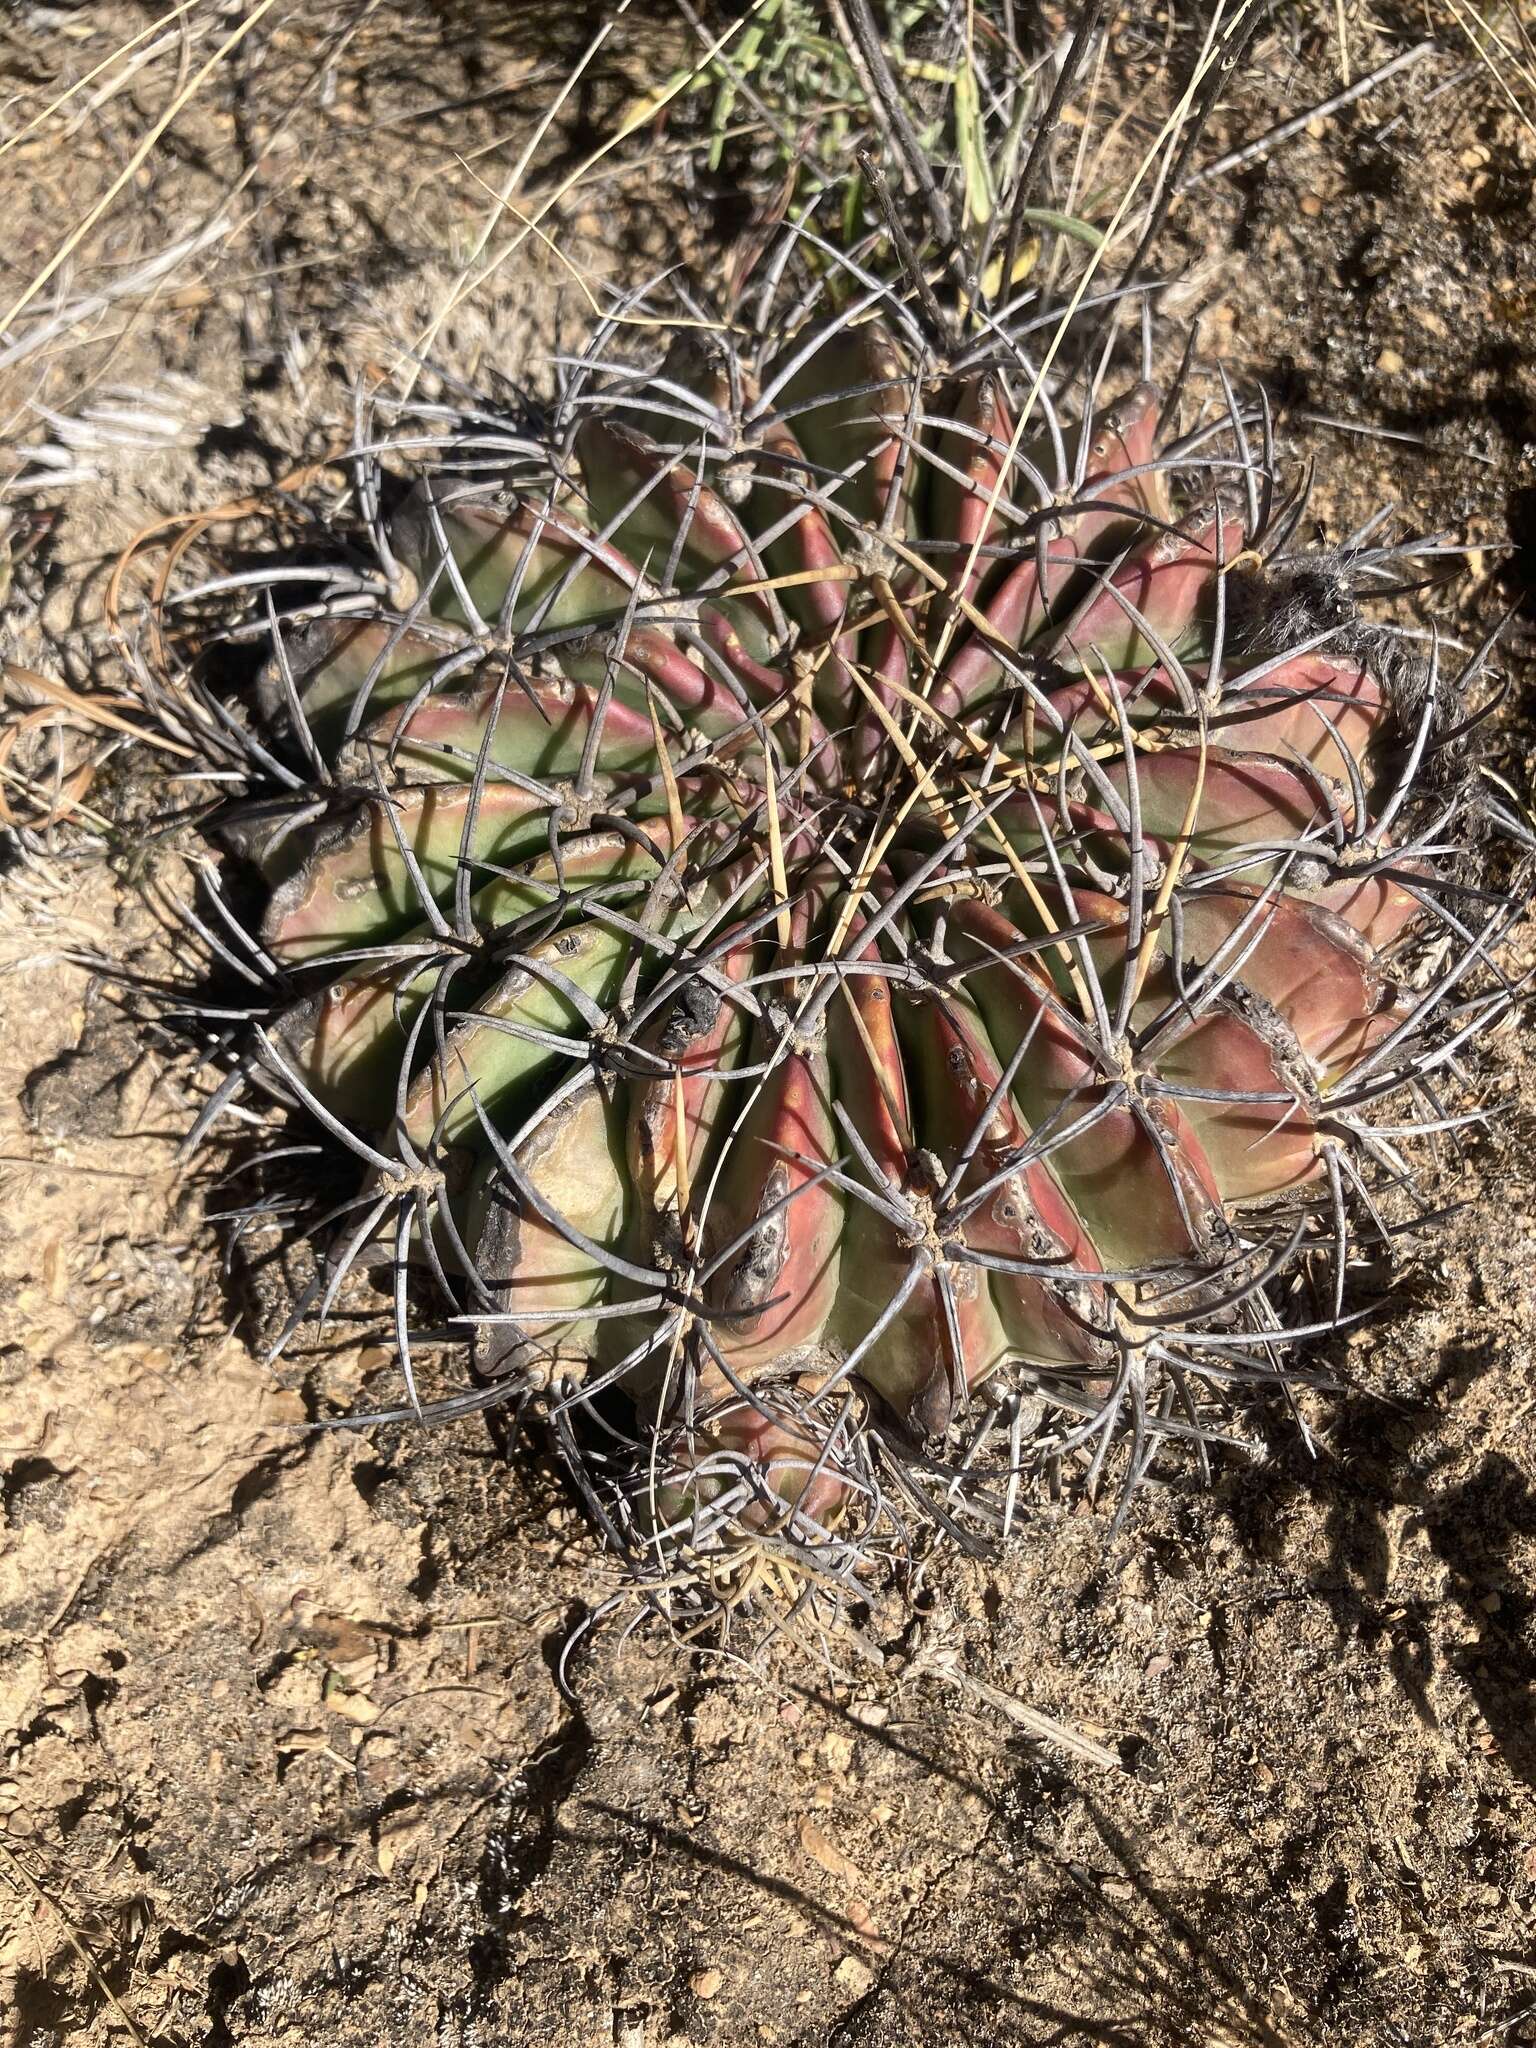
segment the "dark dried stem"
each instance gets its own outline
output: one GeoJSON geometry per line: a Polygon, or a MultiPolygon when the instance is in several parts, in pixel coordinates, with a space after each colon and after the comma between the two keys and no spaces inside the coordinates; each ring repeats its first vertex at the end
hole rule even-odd
{"type": "Polygon", "coordinates": [[[1105,0],[1089,0],[1079,19],[1057,77],[1048,105],[1039,123],[1012,196],[1009,221],[1001,272],[1001,294],[1006,300],[1023,240],[1027,211],[1034,202],[1059,126],[1065,101],[1103,17],[1105,0]]]}
{"type": "Polygon", "coordinates": [[[927,276],[919,253],[912,243],[883,172],[868,147],[860,146],[856,153],[857,160],[888,229],[900,263],[916,293],[935,345],[947,352],[954,338],[950,323],[946,320],[927,276]]]}

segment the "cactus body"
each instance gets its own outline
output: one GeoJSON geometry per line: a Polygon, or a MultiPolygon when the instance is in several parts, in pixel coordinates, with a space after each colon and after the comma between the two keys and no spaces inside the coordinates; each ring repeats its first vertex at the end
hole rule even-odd
{"type": "Polygon", "coordinates": [[[1094,1482],[1119,1440],[1133,1480],[1164,1441],[1224,1439],[1240,1388],[1289,1371],[1291,1334],[1337,1327],[1354,1250],[1387,1239],[1393,1201],[1423,1202],[1400,1122],[1379,1136],[1374,1105],[1406,1091],[1444,1120],[1431,1083],[1507,995],[1463,985],[1507,907],[1478,893],[1466,855],[1463,685],[1362,619],[1353,594],[1402,573],[1395,551],[1361,544],[1347,560],[1292,552],[1300,510],[1228,386],[1180,429],[1178,403],[1102,349],[1074,411],[1002,323],[942,359],[886,292],[849,305],[814,289],[760,348],[691,328],[652,371],[618,373],[599,346],[571,382],[551,441],[515,443],[514,475],[430,473],[371,536],[380,567],[335,605],[279,620],[260,691],[268,722],[306,765],[291,796],[245,809],[231,835],[269,885],[258,944],[281,993],[250,1063],[367,1162],[326,1293],[370,1246],[412,1270],[471,1334],[476,1365],[499,1393],[544,1401],[588,1502],[656,1584],[736,1599],[791,1564],[847,1579],[906,1500],[1007,1526],[1027,1467],[1079,1458],[1094,1482]]]}

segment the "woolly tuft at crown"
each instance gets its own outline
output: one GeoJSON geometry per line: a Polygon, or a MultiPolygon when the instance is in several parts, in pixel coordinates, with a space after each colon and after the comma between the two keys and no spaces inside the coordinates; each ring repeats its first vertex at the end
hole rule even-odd
{"type": "Polygon", "coordinates": [[[1250,1398],[1306,1374],[1306,1346],[1354,1320],[1349,1274],[1432,1214],[1466,1109],[1461,1062],[1513,999],[1496,952],[1518,902],[1478,849],[1505,814],[1468,761],[1484,659],[1362,609],[1415,584],[1433,547],[1388,545],[1380,516],[1329,552],[1298,546],[1306,494],[1287,483],[1266,407],[1189,362],[1158,387],[1163,339],[1142,282],[1052,298],[1015,248],[990,299],[979,262],[908,290],[900,237],[875,225],[847,247],[794,227],[726,310],[674,294],[678,338],[649,358],[660,294],[604,320],[541,432],[474,412],[373,413],[359,437],[348,562],[282,614],[258,578],[268,655],[254,706],[161,707],[249,781],[215,826],[264,883],[259,929],[221,932],[261,998],[216,1022],[234,1061],[199,1130],[255,1079],[357,1160],[360,1190],[332,1228],[319,1315],[360,1262],[389,1272],[409,1413],[454,1415],[507,1398],[543,1416],[590,1511],[653,1602],[678,1618],[829,1598],[908,1546],[919,1515],[966,1540],[1011,1526],[1037,1474],[1129,1490],[1165,1445],[1238,1442],[1250,1398]],[[411,1320],[421,1308],[470,1346],[478,1384],[433,1405],[417,1398],[411,1320]],[[383,517],[392,472],[425,440],[442,456],[383,517]]]}

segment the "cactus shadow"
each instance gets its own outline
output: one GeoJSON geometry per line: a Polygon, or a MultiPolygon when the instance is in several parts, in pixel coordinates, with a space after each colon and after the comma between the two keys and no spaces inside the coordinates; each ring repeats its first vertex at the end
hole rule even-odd
{"type": "Polygon", "coordinates": [[[873,1947],[864,1928],[790,1879],[631,1810],[588,1799],[579,1803],[596,1826],[561,1826],[565,1842],[585,1853],[608,1854],[643,1837],[645,1854],[696,1866],[704,1879],[735,1881],[793,1910],[823,1936],[869,1958],[873,1982],[828,2028],[824,2011],[792,2038],[802,2048],[859,2048],[960,2039],[964,2029],[989,2042],[1092,2044],[1097,2048],[1151,2048],[1219,2015],[1230,2048],[1289,2048],[1263,2013],[1264,1998],[1222,1959],[1212,1938],[1229,1917],[1229,1903],[1211,1887],[1187,1902],[1155,1884],[1142,1867],[1132,1842],[1104,1808],[1061,1777],[1051,1796],[1075,1800],[1097,1839],[1094,1872],[1033,1842],[997,1840],[1007,1821],[988,1787],[881,1731],[859,1730],[983,1797],[991,1812],[980,1852],[953,1847],[969,1869],[967,1912],[959,1918],[945,1910],[943,1877],[916,1902],[907,1927],[873,1947]],[[1031,1974],[1060,1985],[1059,1951],[1075,1959],[1092,1950],[1092,1990],[1080,2003],[1029,1989],[1031,1974]],[[984,1966],[960,1951],[979,1891],[988,1959],[984,1966]],[[1049,1899],[1051,1938],[1042,1946],[1037,1933],[1042,1901],[1049,1899]],[[1119,1898],[1100,1889],[1106,1878],[1118,1886],[1119,1898]]]}
{"type": "Polygon", "coordinates": [[[1536,1531],[1536,1486],[1505,1451],[1488,1449],[1465,1476],[1446,1484],[1457,1453],[1431,1448],[1444,1427],[1446,1401],[1459,1401],[1495,1363],[1495,1346],[1479,1344],[1448,1348],[1417,1407],[1394,1413],[1394,1443],[1383,1446],[1384,1403],[1372,1397],[1350,1398],[1338,1409],[1327,1462],[1306,1459],[1299,1445],[1266,1471],[1246,1476],[1230,1502],[1230,1524],[1250,1556],[1274,1564],[1273,1533],[1287,1504],[1303,1498],[1323,1503],[1327,1560],[1305,1590],[1330,1611],[1340,1641],[1389,1639],[1386,1664],[1417,1716],[1428,1726],[1439,1725],[1430,1689],[1438,1668],[1451,1672],[1465,1685],[1511,1773],[1536,1788],[1536,1596],[1516,1552],[1536,1531]],[[1418,1537],[1448,1572],[1443,1593],[1404,1599],[1393,1591],[1395,1543],[1418,1537]],[[1447,1604],[1459,1610],[1467,1632],[1449,1652],[1441,1648],[1440,1610],[1447,1604]]]}

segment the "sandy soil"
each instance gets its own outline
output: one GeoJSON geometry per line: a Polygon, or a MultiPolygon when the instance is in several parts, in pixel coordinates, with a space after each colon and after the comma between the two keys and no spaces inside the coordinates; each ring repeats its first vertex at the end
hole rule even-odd
{"type": "MultiPolygon", "coordinates": [[[[1534,1071],[1513,1032],[1502,1042],[1504,1109],[1441,1234],[1395,1274],[1399,1312],[1337,1355],[1356,1390],[1305,1405],[1317,1454],[1277,1416],[1266,1463],[1147,1487],[1120,1542],[1082,1505],[1041,1514],[1001,1560],[936,1559],[917,1615],[877,1608],[862,1676],[787,1654],[751,1675],[713,1669],[669,1643],[607,1635],[578,1665],[579,1711],[561,1699],[552,1666],[613,1575],[538,1458],[483,1426],[345,1437],[299,1426],[391,1387],[386,1354],[336,1341],[260,1365],[251,1340],[273,1297],[218,1255],[216,1161],[178,1171],[192,1085],[69,955],[155,961],[184,849],[115,832],[109,858],[59,830],[0,877],[0,1505],[0,2044],[336,2044],[987,2043],[1423,2048],[1536,2039],[1536,1229],[1530,1170],[1534,1071]],[[996,1696],[1021,1700],[1099,1742],[1118,1761],[1104,1769],[1024,1736],[996,1696]]],[[[5,395],[65,408],[178,376],[180,430],[149,448],[89,453],[98,475],[24,498],[5,652],[75,684],[118,680],[100,611],[106,568],[141,524],[263,485],[345,433],[350,378],[425,326],[462,265],[489,201],[455,159],[525,125],[562,65],[513,9],[373,9],[316,83],[316,24],[281,6],[181,120],[140,196],[82,245],[59,288],[93,289],[207,220],[253,164],[254,219],[84,323],[5,395]]],[[[1457,597],[1467,624],[1518,598],[1501,762],[1529,790],[1536,742],[1536,138],[1479,76],[1420,104],[1460,57],[1436,59],[1176,213],[1166,255],[1234,365],[1264,374],[1321,475],[1319,513],[1337,533],[1384,498],[1488,548],[1457,597]],[[1354,437],[1306,416],[1386,425],[1409,440],[1354,437]],[[1493,548],[1509,526],[1524,552],[1502,567],[1493,548]]],[[[57,152],[0,165],[8,297],[116,174],[203,46],[158,53],[57,152]]],[[[438,353],[458,372],[532,378],[584,313],[562,264],[532,246],[443,330],[438,353]]],[[[672,254],[650,174],[584,191],[559,236],[574,263],[629,275],[672,254]]],[[[68,83],[149,12],[21,10],[3,33],[23,79],[68,83]]],[[[1323,34],[1280,45],[1222,120],[1214,149],[1336,89],[1336,56],[1323,34]]],[[[618,42],[539,160],[548,178],[613,127],[651,56],[618,42]]],[[[131,818],[148,769],[112,766],[91,800],[131,818]]],[[[1354,25],[1357,71],[1402,45],[1354,25]]]]}

